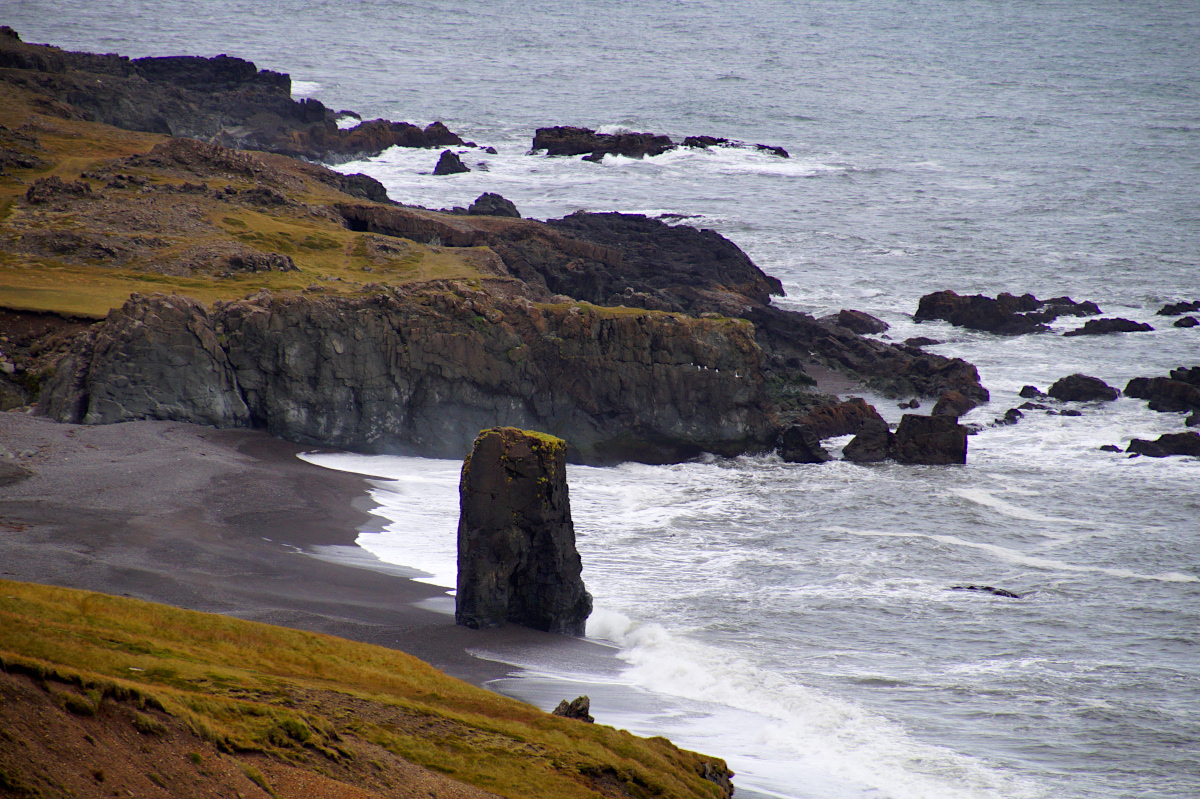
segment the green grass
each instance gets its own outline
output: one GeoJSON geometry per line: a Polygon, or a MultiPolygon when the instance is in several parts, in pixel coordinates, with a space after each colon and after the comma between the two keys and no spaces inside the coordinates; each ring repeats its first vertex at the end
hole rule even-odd
{"type": "Polygon", "coordinates": [[[598,797],[597,774],[622,783],[636,797],[719,797],[718,786],[701,778],[703,761],[720,762],[678,749],[663,738],[641,739],[621,730],[564,719],[456,680],[401,652],[321,635],[90,592],[0,581],[0,667],[46,680],[73,683],[98,706],[107,701],[131,702],[141,709],[133,724],[144,736],[162,735],[163,725],[155,716],[165,712],[225,752],[258,752],[294,763],[301,753],[345,764],[352,756],[343,744],[348,737],[373,743],[411,761],[507,797],[598,797]]]}

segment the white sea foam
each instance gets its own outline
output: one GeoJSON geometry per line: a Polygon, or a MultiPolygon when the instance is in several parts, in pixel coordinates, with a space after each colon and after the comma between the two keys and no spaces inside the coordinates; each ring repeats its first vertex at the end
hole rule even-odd
{"type": "Polygon", "coordinates": [[[291,85],[291,93],[293,98],[304,98],[309,97],[318,92],[323,88],[321,83],[314,81],[297,80],[293,79],[291,85]]]}

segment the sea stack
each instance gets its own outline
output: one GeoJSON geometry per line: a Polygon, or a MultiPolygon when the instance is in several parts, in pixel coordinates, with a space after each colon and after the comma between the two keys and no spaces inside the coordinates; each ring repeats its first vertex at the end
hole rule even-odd
{"type": "Polygon", "coordinates": [[[493,627],[510,622],[553,633],[582,635],[593,602],[581,579],[581,560],[576,548],[566,477],[566,443],[556,437],[509,427],[482,430],[461,470],[456,623],[473,628],[493,627]]]}

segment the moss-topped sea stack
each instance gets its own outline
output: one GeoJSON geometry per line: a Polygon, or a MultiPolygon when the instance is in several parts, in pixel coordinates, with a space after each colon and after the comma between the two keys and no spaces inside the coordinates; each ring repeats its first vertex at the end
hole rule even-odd
{"type": "Polygon", "coordinates": [[[507,426],[481,431],[461,472],[456,622],[472,628],[491,627],[510,622],[549,632],[582,635],[593,604],[581,578],[581,560],[576,548],[566,477],[566,442],[554,437],[507,426]]]}

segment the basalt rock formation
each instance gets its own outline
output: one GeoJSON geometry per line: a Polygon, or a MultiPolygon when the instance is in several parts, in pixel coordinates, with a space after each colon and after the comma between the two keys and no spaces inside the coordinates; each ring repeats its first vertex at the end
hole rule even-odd
{"type": "Polygon", "coordinates": [[[1121,394],[1118,390],[1108,385],[1098,378],[1077,373],[1058,380],[1050,387],[1047,393],[1052,398],[1062,401],[1078,401],[1082,402],[1097,401],[1113,401],[1121,394]]]}
{"type": "Polygon", "coordinates": [[[1167,304],[1157,312],[1157,315],[1166,316],[1175,316],[1200,311],[1200,299],[1193,301],[1184,301],[1172,304],[1167,304]]]}
{"type": "Polygon", "coordinates": [[[61,115],[105,123],[129,130],[173,135],[215,142],[240,149],[264,150],[315,161],[336,163],[374,156],[391,146],[430,147],[462,145],[464,141],[437,122],[423,129],[407,123],[373,120],[347,130],[337,128],[336,115],[316,99],[292,100],[290,76],[257,68],[252,62],[223,55],[212,58],[185,56],[130,59],[124,56],[69,52],[51,46],[26,44],[14,35],[0,37],[0,79],[45,96],[61,115]]]}
{"type": "Polygon", "coordinates": [[[444,150],[441,154],[433,170],[434,175],[440,176],[470,172],[471,170],[463,164],[459,156],[450,150],[444,150]]]}
{"type": "Polygon", "coordinates": [[[251,299],[212,307],[178,296],[135,296],[102,323],[80,336],[42,392],[39,411],[58,420],[96,424],[149,418],[186,421],[223,427],[256,426],[289,440],[367,452],[408,452],[437,457],[463,457],[480,429],[505,422],[548,431],[568,439],[572,460],[591,463],[679,461],[707,451],[729,455],[769,447],[777,432],[767,413],[760,352],[745,321],[723,319],[693,319],[669,314],[617,313],[570,304],[542,308],[521,297],[506,300],[460,284],[434,282],[357,297],[260,294],[251,299]]]}
{"type": "MultiPolygon", "coordinates": [[[[639,159],[662,154],[681,146],[665,135],[642,132],[630,132],[607,134],[585,128],[565,126],[537,128],[530,152],[545,151],[548,156],[568,156],[583,155],[585,160],[599,162],[608,154],[625,156],[639,159]]],[[[685,137],[682,146],[706,149],[710,147],[729,147],[755,149],[784,158],[790,157],[783,147],[760,144],[751,145],[727,139],[707,136],[685,137]]]]}
{"type": "Polygon", "coordinates": [[[1019,296],[1001,292],[995,299],[981,295],[961,296],[949,290],[922,296],[913,321],[945,320],[956,326],[1008,336],[1048,331],[1048,323],[1061,316],[1091,316],[1100,314],[1099,306],[1089,301],[1079,303],[1066,296],[1039,301],[1032,293],[1019,296]]]}
{"type": "Polygon", "coordinates": [[[460,519],[458,531],[458,572],[455,619],[458,624],[476,629],[514,623],[549,632],[581,636],[593,602],[581,579],[582,562],[576,549],[566,477],[566,444],[561,439],[508,427],[481,431],[463,465],[460,486],[460,519]]]}

